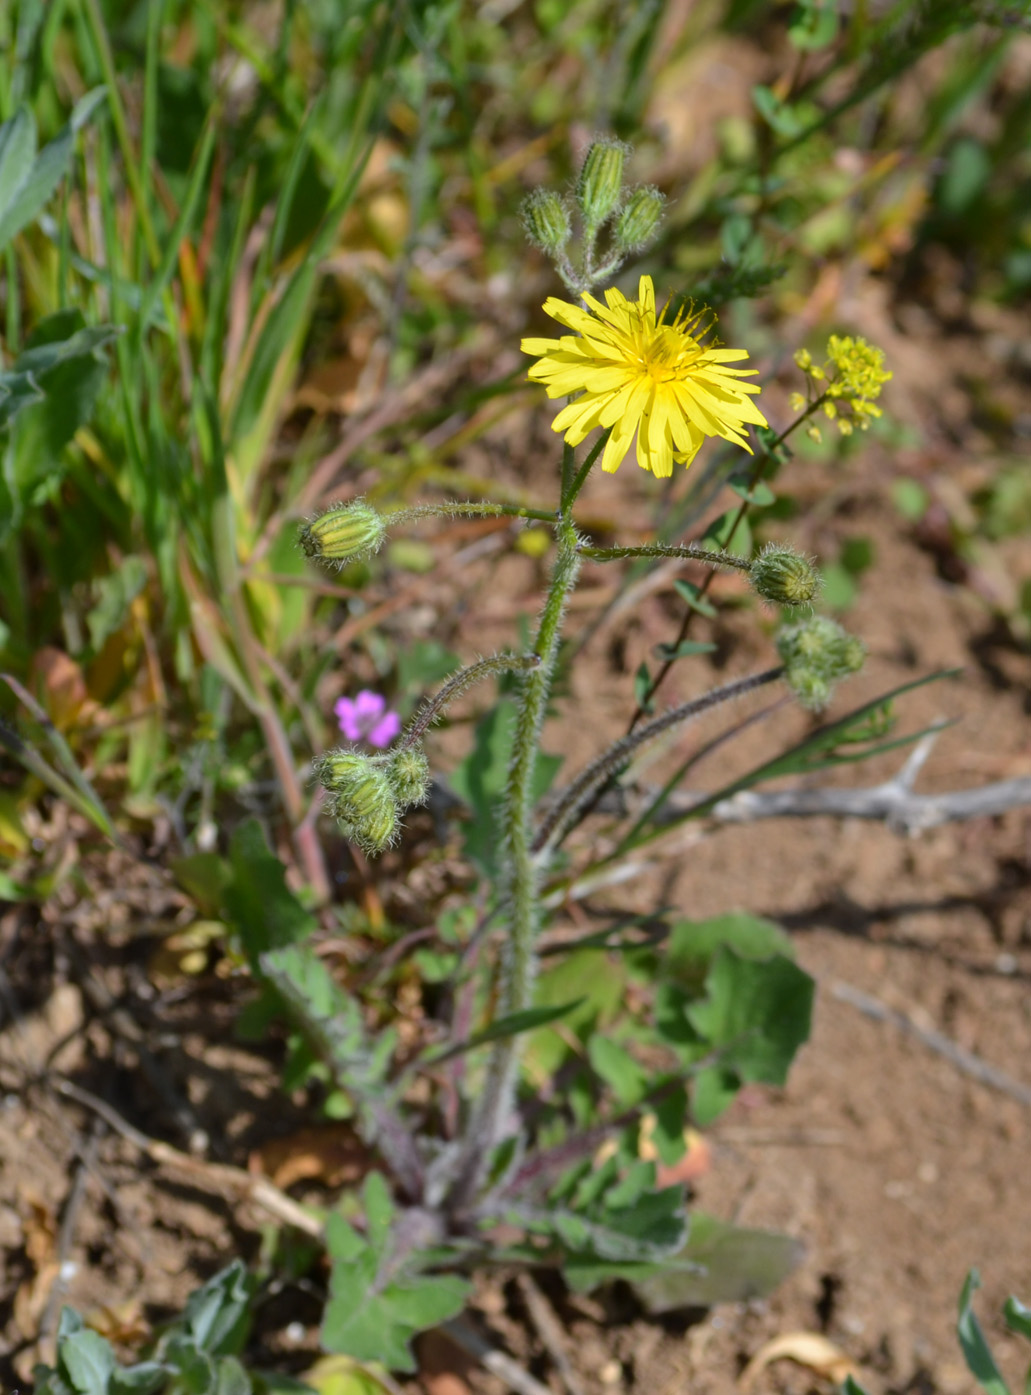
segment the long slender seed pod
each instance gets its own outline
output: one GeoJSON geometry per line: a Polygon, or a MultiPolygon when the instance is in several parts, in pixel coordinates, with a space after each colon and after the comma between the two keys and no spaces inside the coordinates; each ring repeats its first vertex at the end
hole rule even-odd
{"type": "Polygon", "coordinates": [[[389,527],[426,518],[491,517],[506,517],[527,519],[557,525],[558,519],[554,511],[550,512],[527,507],[483,501],[444,501],[439,503],[400,508],[383,515],[383,521],[389,527]]]}
{"type": "Polygon", "coordinates": [[[637,546],[602,548],[585,546],[580,549],[582,557],[592,560],[601,561],[619,560],[627,558],[655,557],[672,558],[699,562],[716,567],[727,567],[748,572],[752,567],[752,561],[721,550],[709,550],[693,544],[682,545],[664,544],[648,544],[637,546]]]}
{"type": "Polygon", "coordinates": [[[593,762],[564,790],[535,833],[531,849],[536,860],[543,862],[575,824],[581,811],[603,784],[625,767],[638,748],[669,730],[729,701],[744,695],[774,681],[782,675],[784,668],[776,667],[724,685],[668,711],[614,743],[593,762]]]}

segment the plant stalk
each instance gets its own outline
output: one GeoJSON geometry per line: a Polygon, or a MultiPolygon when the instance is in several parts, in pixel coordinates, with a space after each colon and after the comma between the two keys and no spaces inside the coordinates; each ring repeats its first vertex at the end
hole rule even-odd
{"type": "MultiPolygon", "coordinates": [[[[506,863],[502,899],[508,913],[508,933],[503,949],[496,1017],[507,1017],[532,1006],[537,970],[536,942],[540,921],[539,888],[540,872],[532,852],[533,795],[541,729],[553,679],[565,606],[580,571],[579,536],[567,512],[557,524],[558,551],[533,650],[540,664],[525,675],[517,717],[503,811],[506,863]]],[[[514,1035],[495,1044],[467,1137],[467,1147],[452,1196],[452,1203],[461,1208],[471,1200],[481,1182],[492,1150],[502,1137],[513,1107],[522,1039],[514,1035]]]]}

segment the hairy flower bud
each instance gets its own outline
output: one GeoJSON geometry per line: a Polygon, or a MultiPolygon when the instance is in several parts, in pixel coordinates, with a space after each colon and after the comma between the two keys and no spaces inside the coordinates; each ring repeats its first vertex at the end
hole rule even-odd
{"type": "Polygon", "coordinates": [[[370,855],[379,853],[392,844],[397,835],[399,823],[397,801],[380,758],[371,757],[359,752],[340,749],[326,753],[315,762],[316,775],[331,797],[330,810],[339,822],[344,835],[370,855]]]}
{"type": "Polygon", "coordinates": [[[592,144],[586,154],[576,187],[576,197],[588,229],[597,229],[618,208],[622,193],[622,178],[627,148],[622,142],[606,139],[592,144]]]}
{"type": "Polygon", "coordinates": [[[537,188],[523,202],[521,210],[527,237],[535,246],[548,253],[559,251],[568,243],[572,231],[569,212],[564,201],[552,191],[537,188]]]}
{"type": "Polygon", "coordinates": [[[339,566],[371,556],[379,550],[386,536],[386,528],[383,519],[374,508],[359,499],[348,504],[335,506],[308,522],[301,528],[300,537],[301,547],[308,557],[339,566]]]}
{"type": "Polygon", "coordinates": [[[769,543],[752,563],[750,577],[751,586],[761,598],[778,605],[799,606],[809,604],[817,594],[820,584],[819,574],[810,560],[788,547],[769,543]]]}
{"type": "Polygon", "coordinates": [[[625,252],[641,250],[653,240],[661,220],[666,197],[653,185],[635,189],[620,213],[615,227],[615,241],[619,250],[625,252]]]}
{"type": "Polygon", "coordinates": [[[387,778],[394,795],[401,807],[423,804],[427,796],[430,782],[429,766],[426,754],[420,749],[413,748],[399,751],[392,755],[386,768],[387,778]]]}
{"type": "Polygon", "coordinates": [[[784,678],[804,706],[817,710],[827,706],[834,683],[861,669],[865,659],[865,648],[860,640],[852,636],[834,621],[826,617],[817,617],[782,629],[777,638],[777,648],[784,667],[784,678]]]}

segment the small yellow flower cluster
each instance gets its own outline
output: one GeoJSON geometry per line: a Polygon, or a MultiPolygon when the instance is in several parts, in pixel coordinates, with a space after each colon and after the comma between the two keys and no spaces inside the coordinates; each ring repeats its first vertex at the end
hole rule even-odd
{"type": "MultiPolygon", "coordinates": [[[[825,417],[836,422],[842,435],[851,435],[855,427],[866,431],[871,419],[882,415],[881,409],[875,402],[884,383],[892,379],[892,372],[884,368],[884,352],[859,338],[831,335],[828,341],[826,363],[822,366],[815,364],[809,351],[803,348],[794,354],[795,362],[815,386],[825,417]],[[851,416],[842,415],[842,406],[850,408],[851,416]]],[[[790,399],[792,410],[802,411],[808,401],[801,393],[793,393],[790,399]]],[[[807,431],[816,441],[820,439],[819,429],[812,424],[807,431]]]]}

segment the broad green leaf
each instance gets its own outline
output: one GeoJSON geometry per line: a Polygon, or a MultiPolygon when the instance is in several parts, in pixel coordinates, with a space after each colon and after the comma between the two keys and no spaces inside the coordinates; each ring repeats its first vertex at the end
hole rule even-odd
{"type": "Polygon", "coordinates": [[[629,1283],[649,1313],[656,1316],[686,1308],[704,1308],[727,1302],[739,1303],[765,1298],[799,1266],[805,1249],[796,1239],[781,1233],[738,1227],[693,1209],[687,1240],[674,1255],[648,1263],[614,1263],[573,1257],[562,1268],[571,1286],[583,1292],[617,1278],[629,1283]]]}
{"type": "Polygon", "coordinates": [[[588,1052],[591,1063],[598,1076],[610,1086],[621,1105],[628,1106],[639,1101],[648,1090],[651,1076],[627,1051],[601,1032],[588,1037],[588,1052]]]}
{"type": "Polygon", "coordinates": [[[688,989],[700,990],[714,958],[721,946],[727,946],[744,959],[766,959],[776,953],[793,960],[794,949],[791,939],[775,922],[742,911],[728,913],[701,921],[679,920],[672,924],[663,962],[662,974],[688,989]]]}
{"type": "Polygon", "coordinates": [[[701,1123],[711,1122],[726,1105],[741,1082],[783,1084],[794,1055],[809,1036],[814,988],[813,979],[781,954],[762,961],[747,960],[725,946],[718,951],[706,980],[706,999],[686,1007],[687,1020],[705,1041],[708,1049],[719,1053],[719,1064],[702,1070],[695,1079],[693,1094],[694,1116],[701,1123]]]}
{"type": "Polygon", "coordinates": [[[216,1364],[216,1382],[210,1395],[251,1395],[253,1388],[251,1377],[238,1359],[232,1355],[221,1358],[216,1364]]]}
{"type": "Polygon", "coordinates": [[[107,1395],[109,1379],[116,1366],[114,1353],[108,1341],[97,1333],[89,1329],[84,1329],[61,1343],[61,1362],[78,1395],[107,1395]]]}
{"type": "Polygon", "coordinates": [[[1009,1390],[996,1364],[972,1306],[973,1293],[982,1285],[977,1269],[971,1269],[968,1273],[961,1292],[958,1308],[957,1335],[968,1367],[978,1384],[990,1395],[1010,1395],[1009,1390]]]}
{"type": "Polygon", "coordinates": [[[0,429],[26,408],[44,402],[52,416],[35,430],[50,455],[61,448],[91,412],[96,392],[107,371],[106,361],[97,357],[97,350],[117,336],[118,328],[111,325],[86,327],[79,310],[59,311],[39,322],[23,351],[6,372],[0,373],[0,429]]]}
{"type": "Polygon", "coordinates": [[[242,1261],[237,1260],[217,1274],[187,1300],[183,1316],[184,1328],[201,1348],[215,1355],[235,1354],[242,1349],[250,1324],[250,1311],[254,1288],[242,1261]]]}
{"type": "Polygon", "coordinates": [[[214,918],[222,910],[224,889],[232,880],[233,872],[226,860],[215,852],[200,852],[173,860],[171,864],[172,873],[179,884],[194,900],[199,910],[207,917],[214,918]]]}
{"type": "Polygon", "coordinates": [[[248,819],[235,830],[230,841],[229,856],[231,879],[223,894],[226,911],[253,967],[263,952],[306,939],[315,931],[316,920],[301,904],[287,886],[284,866],[269,849],[260,825],[255,819],[248,819]]]}
{"type": "Polygon", "coordinates": [[[528,1074],[533,1078],[548,1077],[571,1052],[566,1033],[569,1029],[585,1039],[590,1033],[613,1021],[623,1000],[628,972],[624,961],[616,960],[602,952],[583,950],[572,953],[543,972],[537,982],[535,997],[537,1007],[566,1007],[576,1000],[565,1019],[565,1030],[561,1033],[553,1027],[545,1025],[533,1032],[524,1048],[528,1074]]]}
{"type": "Polygon", "coordinates": [[[110,1385],[111,1395],[151,1395],[167,1382],[168,1370],[163,1363],[156,1361],[145,1361],[128,1368],[118,1368],[112,1377],[110,1385]]]}
{"type": "MultiPolygon", "coordinates": [[[[471,1289],[465,1280],[449,1275],[403,1275],[379,1289],[374,1286],[381,1259],[368,1244],[341,1256],[330,1242],[330,1251],[334,1258],[330,1282],[330,1297],[323,1318],[322,1345],[328,1351],[342,1353],[362,1362],[378,1362],[391,1369],[409,1372],[416,1368],[408,1344],[415,1335],[460,1313],[471,1289]]],[[[328,1243],[339,1234],[339,1227],[327,1235],[328,1243]]]]}
{"type": "Polygon", "coordinates": [[[657,1271],[632,1283],[635,1291],[650,1314],[657,1315],[681,1308],[700,1308],[722,1303],[743,1303],[765,1298],[797,1268],[804,1255],[804,1247],[797,1239],[782,1233],[736,1226],[695,1209],[691,1213],[688,1240],[669,1267],[656,1266],[657,1271]]]}
{"type": "Polygon", "coordinates": [[[30,112],[22,109],[0,129],[0,249],[38,216],[71,165],[75,133],[86,121],[105,94],[103,89],[97,89],[79,102],[68,125],[36,156],[36,124],[30,112]]]}
{"type": "Polygon", "coordinates": [[[216,1378],[216,1361],[211,1355],[199,1348],[193,1340],[176,1330],[161,1346],[162,1357],[175,1371],[175,1389],[183,1395],[213,1395],[216,1378]]]}

